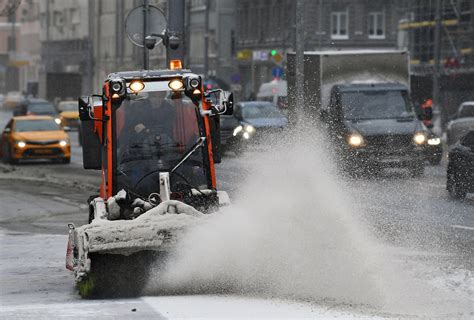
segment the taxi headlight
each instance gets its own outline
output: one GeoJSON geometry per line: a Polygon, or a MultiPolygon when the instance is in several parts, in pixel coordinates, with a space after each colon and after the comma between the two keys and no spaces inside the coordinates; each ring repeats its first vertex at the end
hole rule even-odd
{"type": "Polygon", "coordinates": [[[68,145],[68,141],[66,140],[61,140],[59,143],[61,147],[64,147],[68,145]]]}
{"type": "Polygon", "coordinates": [[[432,138],[428,139],[428,145],[439,145],[441,143],[441,139],[438,137],[434,137],[436,138],[432,138]]]}
{"type": "Polygon", "coordinates": [[[243,129],[243,128],[240,124],[239,126],[235,128],[233,132],[233,136],[237,136],[237,134],[239,134],[243,129]]]}
{"type": "Polygon", "coordinates": [[[54,120],[56,124],[60,125],[61,123],[61,119],[59,118],[55,118],[54,120]]]}
{"type": "Polygon", "coordinates": [[[23,141],[19,141],[18,140],[17,145],[19,148],[24,148],[26,145],[27,144],[23,141]]]}
{"type": "Polygon", "coordinates": [[[353,133],[349,135],[348,140],[349,145],[350,145],[353,147],[360,147],[364,145],[364,140],[362,136],[360,134],[356,133],[353,133]]]}
{"type": "Polygon", "coordinates": [[[425,133],[421,132],[416,132],[413,138],[413,142],[414,140],[415,144],[420,145],[424,144],[426,141],[427,140],[426,137],[425,133]]]}

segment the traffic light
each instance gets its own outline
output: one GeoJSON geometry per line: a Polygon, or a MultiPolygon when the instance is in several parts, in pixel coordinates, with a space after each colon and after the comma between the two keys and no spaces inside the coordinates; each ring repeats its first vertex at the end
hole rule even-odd
{"type": "Polygon", "coordinates": [[[280,65],[283,59],[283,55],[277,50],[275,49],[271,49],[269,53],[270,59],[272,61],[276,64],[280,65]]]}

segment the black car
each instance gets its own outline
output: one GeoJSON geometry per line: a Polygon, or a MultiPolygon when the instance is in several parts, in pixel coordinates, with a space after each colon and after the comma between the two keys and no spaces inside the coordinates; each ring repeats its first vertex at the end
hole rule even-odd
{"type": "Polygon", "coordinates": [[[220,118],[221,148],[222,147],[223,152],[231,150],[237,152],[241,151],[242,144],[241,143],[241,139],[242,139],[241,135],[234,134],[239,126],[240,126],[240,122],[232,115],[221,115],[220,118]]]}
{"type": "Polygon", "coordinates": [[[427,142],[425,146],[425,150],[424,151],[426,159],[431,165],[438,165],[441,161],[443,153],[443,146],[440,137],[438,136],[430,130],[427,133],[427,142]]]}
{"type": "Polygon", "coordinates": [[[260,101],[250,101],[248,102],[240,102],[234,105],[234,111],[233,116],[221,116],[221,142],[225,149],[229,150],[240,151],[248,144],[263,142],[264,143],[266,139],[276,135],[288,126],[288,120],[282,112],[270,102],[260,101]]]}
{"type": "Polygon", "coordinates": [[[453,198],[461,199],[465,198],[467,193],[474,192],[474,130],[471,130],[456,143],[450,150],[448,155],[449,159],[447,171],[447,184],[446,186],[449,193],[453,198]]]}
{"type": "Polygon", "coordinates": [[[52,103],[46,100],[42,99],[28,99],[16,107],[13,112],[13,116],[34,115],[45,115],[52,116],[57,124],[60,124],[61,122],[58,111],[52,103]]]}

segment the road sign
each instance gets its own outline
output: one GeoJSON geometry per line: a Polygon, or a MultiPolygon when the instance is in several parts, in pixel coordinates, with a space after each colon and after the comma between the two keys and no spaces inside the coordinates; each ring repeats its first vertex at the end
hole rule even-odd
{"type": "Polygon", "coordinates": [[[284,73],[284,72],[283,68],[279,67],[273,67],[272,70],[272,76],[275,78],[282,78],[282,77],[284,73]]]}

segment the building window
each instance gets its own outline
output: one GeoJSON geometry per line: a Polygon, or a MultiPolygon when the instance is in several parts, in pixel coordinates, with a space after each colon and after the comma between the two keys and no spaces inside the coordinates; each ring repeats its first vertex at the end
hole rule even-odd
{"type": "Polygon", "coordinates": [[[331,15],[331,38],[334,39],[349,39],[348,28],[348,11],[346,10],[347,11],[336,12],[332,12],[331,15]]]}
{"type": "Polygon", "coordinates": [[[369,13],[369,28],[368,33],[369,39],[385,39],[385,16],[384,12],[373,12],[369,13]]]}

